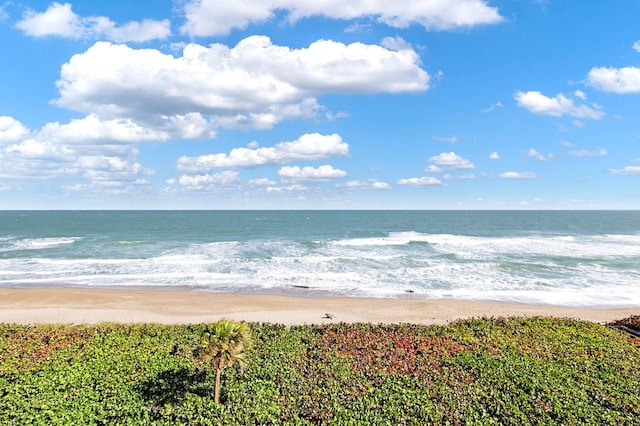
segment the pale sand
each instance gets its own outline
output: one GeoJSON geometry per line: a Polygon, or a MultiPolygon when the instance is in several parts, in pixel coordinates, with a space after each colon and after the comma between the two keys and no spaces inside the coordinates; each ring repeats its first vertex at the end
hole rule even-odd
{"type": "Polygon", "coordinates": [[[289,325],[346,322],[444,324],[454,320],[475,317],[526,316],[549,316],[574,318],[603,323],[633,315],[640,315],[640,308],[606,309],[594,309],[446,300],[353,298],[315,298],[263,295],[204,293],[197,292],[118,290],[63,288],[35,289],[20,289],[0,288],[0,323],[34,324],[39,323],[74,324],[94,324],[103,322],[179,324],[213,322],[223,318],[256,322],[280,323],[289,325]],[[333,319],[324,318],[326,313],[332,314],[333,319]]]}

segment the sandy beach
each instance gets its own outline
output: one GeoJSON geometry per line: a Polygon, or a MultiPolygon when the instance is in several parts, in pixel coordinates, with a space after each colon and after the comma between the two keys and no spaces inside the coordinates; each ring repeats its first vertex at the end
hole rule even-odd
{"type": "Polygon", "coordinates": [[[575,318],[596,322],[606,322],[640,314],[640,308],[597,309],[449,300],[397,299],[321,297],[298,297],[270,295],[203,293],[198,292],[61,288],[32,289],[1,288],[0,293],[0,322],[26,324],[48,323],[63,324],[92,324],[104,322],[177,324],[213,322],[223,318],[243,321],[280,323],[289,325],[347,322],[445,324],[458,319],[477,317],[524,316],[549,316],[575,318]],[[329,313],[333,318],[324,318],[329,313]]]}

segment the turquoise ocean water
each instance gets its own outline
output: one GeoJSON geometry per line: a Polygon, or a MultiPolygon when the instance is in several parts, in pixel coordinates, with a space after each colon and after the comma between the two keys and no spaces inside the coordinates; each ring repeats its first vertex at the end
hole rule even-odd
{"type": "Polygon", "coordinates": [[[636,211],[8,211],[0,212],[0,287],[84,287],[170,289],[215,292],[263,293],[315,296],[343,295],[356,297],[433,298],[519,302],[576,306],[640,306],[640,212],[636,211]]]}

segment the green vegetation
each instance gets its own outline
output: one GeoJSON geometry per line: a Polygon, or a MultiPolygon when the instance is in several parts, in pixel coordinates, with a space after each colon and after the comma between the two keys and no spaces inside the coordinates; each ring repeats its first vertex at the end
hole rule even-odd
{"type": "Polygon", "coordinates": [[[219,399],[221,383],[221,376],[223,369],[237,363],[243,368],[246,364],[245,353],[245,349],[251,345],[251,334],[247,324],[222,320],[212,325],[206,325],[200,338],[200,346],[194,351],[196,357],[205,363],[209,363],[216,372],[214,399],[215,403],[219,403],[219,399]]]}
{"type": "Polygon", "coordinates": [[[110,424],[156,425],[263,424],[400,424],[640,425],[640,346],[626,334],[599,324],[563,319],[508,319],[465,320],[444,326],[345,324],[290,327],[265,324],[249,324],[253,345],[245,353],[246,367],[243,372],[230,367],[221,371],[223,384],[219,403],[214,402],[217,359],[202,357],[203,336],[215,334],[215,325],[164,326],[157,325],[35,326],[0,325],[0,425],[110,424]]]}

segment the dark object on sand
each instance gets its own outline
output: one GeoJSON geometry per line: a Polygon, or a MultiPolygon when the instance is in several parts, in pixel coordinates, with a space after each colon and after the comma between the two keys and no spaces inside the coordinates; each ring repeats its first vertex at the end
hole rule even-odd
{"type": "Polygon", "coordinates": [[[632,316],[627,318],[619,320],[613,322],[608,324],[611,327],[627,333],[634,337],[640,337],[640,316],[632,316]]]}
{"type": "Polygon", "coordinates": [[[328,319],[332,319],[334,318],[333,314],[327,313],[325,313],[323,318],[328,319]]]}

